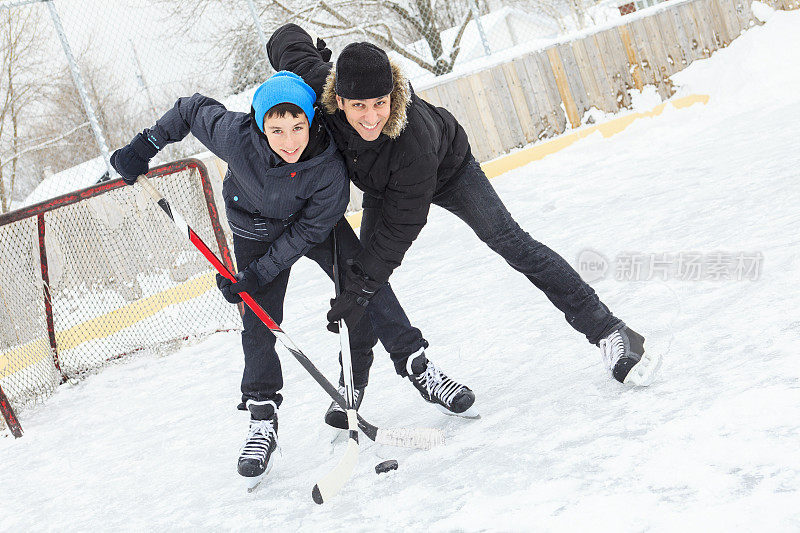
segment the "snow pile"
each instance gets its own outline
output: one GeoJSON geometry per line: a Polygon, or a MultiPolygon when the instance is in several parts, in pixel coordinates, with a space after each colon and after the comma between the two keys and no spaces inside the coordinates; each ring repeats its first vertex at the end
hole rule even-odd
{"type": "Polygon", "coordinates": [[[746,103],[756,104],[762,108],[782,107],[787,104],[800,102],[800,35],[800,15],[796,12],[781,12],[770,19],[768,25],[752,27],[742,38],[734,40],[729,47],[715,52],[712,61],[698,61],[672,77],[674,82],[688,94],[694,93],[713,94],[711,105],[727,106],[738,104],[744,107],[746,103]]]}
{"type": "Polygon", "coordinates": [[[758,1],[753,1],[751,5],[751,9],[754,15],[758,20],[762,22],[766,22],[772,18],[775,13],[775,9],[768,5],[758,1]]]}
{"type": "MultiPolygon", "coordinates": [[[[571,261],[589,248],[613,267],[593,286],[616,314],[647,335],[649,349],[669,346],[660,378],[649,389],[625,389],[608,377],[597,350],[574,332],[539,292],[484,246],[453,216],[437,208],[392,281],[409,315],[431,341],[430,358],[474,389],[483,418],[472,422],[445,416],[423,404],[410,384],[394,375],[387,355],[379,348],[361,414],[376,424],[440,427],[449,435],[447,445],[426,452],[379,447],[366,442],[355,474],[336,499],[320,507],[311,502],[311,486],[337,463],[343,449],[331,450],[322,418],[329,400],[285,351],[278,462],[266,484],[249,496],[238,482],[235,465],[248,417],[234,409],[241,372],[240,336],[221,333],[164,359],[144,356],[62,389],[46,404],[24,414],[24,439],[0,439],[0,530],[254,530],[269,527],[295,531],[489,530],[494,531],[787,531],[800,529],[800,446],[800,321],[797,317],[799,169],[797,108],[797,69],[775,68],[776,63],[797,64],[799,13],[778,13],[763,27],[755,28],[709,60],[696,62],[680,75],[683,91],[710,93],[711,102],[641,120],[610,140],[597,134],[492,182],[522,226],[571,261]],[[711,258],[740,252],[763,258],[753,277],[681,279],[673,273],[624,279],[623,257],[697,253],[706,258],[704,274],[713,274],[711,258]],[[398,459],[399,470],[376,476],[372,467],[385,459],[398,459]]],[[[293,269],[283,327],[328,376],[337,376],[337,338],[324,330],[326,302],[334,290],[315,265],[303,260],[293,269]]]]}

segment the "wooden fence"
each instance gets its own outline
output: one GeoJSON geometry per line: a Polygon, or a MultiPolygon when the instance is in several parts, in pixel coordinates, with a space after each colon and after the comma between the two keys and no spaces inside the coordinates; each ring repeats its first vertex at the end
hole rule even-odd
{"type": "MultiPolygon", "coordinates": [[[[473,153],[480,162],[492,159],[514,148],[562,133],[566,128],[579,126],[584,113],[592,107],[611,113],[631,105],[629,90],[653,84],[664,99],[674,93],[670,76],[685,68],[695,60],[709,57],[714,51],[727,46],[745,29],[759,22],[751,15],[750,0],[671,0],[641,13],[624,17],[620,23],[574,40],[560,41],[546,48],[527,53],[507,62],[462,77],[448,76],[418,90],[421,97],[452,112],[464,127],[470,139],[473,153]]],[[[792,9],[800,0],[773,0],[772,6],[792,9]]]]}

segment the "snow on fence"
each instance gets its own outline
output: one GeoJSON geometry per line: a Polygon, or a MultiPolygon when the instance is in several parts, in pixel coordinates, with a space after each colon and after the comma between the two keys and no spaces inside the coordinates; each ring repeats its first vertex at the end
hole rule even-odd
{"type": "Polygon", "coordinates": [[[800,0],[767,0],[763,2],[775,9],[779,9],[788,11],[793,10],[800,9],[800,0]]]}
{"type": "MultiPolygon", "coordinates": [[[[521,53],[500,64],[494,64],[465,76],[447,75],[417,90],[420,96],[431,103],[449,109],[464,127],[470,139],[473,153],[479,161],[487,161],[518,147],[564,132],[566,128],[580,126],[585,112],[594,107],[610,114],[631,106],[630,90],[653,84],[664,99],[673,93],[670,76],[686,67],[695,60],[709,57],[714,51],[727,46],[745,29],[759,22],[752,16],[750,0],[692,0],[664,3],[622,18],[621,22],[557,41],[545,48],[521,53]]],[[[782,6],[794,6],[798,0],[774,0],[782,6]]]]}

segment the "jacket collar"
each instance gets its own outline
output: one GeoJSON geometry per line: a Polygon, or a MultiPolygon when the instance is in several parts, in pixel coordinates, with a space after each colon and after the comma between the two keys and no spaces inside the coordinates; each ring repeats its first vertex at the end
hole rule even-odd
{"type": "MultiPolygon", "coordinates": [[[[409,106],[411,102],[411,88],[408,80],[403,74],[399,66],[390,59],[391,66],[395,82],[391,95],[390,113],[389,118],[383,128],[382,135],[378,140],[385,136],[391,139],[396,139],[406,127],[408,119],[407,115],[409,106]]],[[[335,68],[332,68],[327,77],[320,100],[326,114],[335,115],[339,112],[334,89],[336,77],[335,68]]],[[[373,147],[377,141],[364,141],[347,122],[343,112],[337,116],[346,123],[352,132],[364,145],[354,139],[350,139],[350,147],[373,147]]]]}

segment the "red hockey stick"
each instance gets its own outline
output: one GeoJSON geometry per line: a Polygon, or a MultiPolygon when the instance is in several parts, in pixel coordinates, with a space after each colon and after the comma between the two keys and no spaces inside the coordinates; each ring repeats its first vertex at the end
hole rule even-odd
{"type": "Polygon", "coordinates": [[[0,411],[8,427],[16,439],[22,437],[23,433],[21,426],[13,410],[7,397],[0,386],[0,411]]]}
{"type": "MultiPolygon", "coordinates": [[[[377,443],[400,447],[426,449],[444,443],[444,432],[437,428],[379,428],[371,424],[358,415],[358,427],[369,438],[377,443]]],[[[328,394],[336,402],[347,412],[348,406],[347,401],[339,394],[337,388],[332,385],[312,362],[294,343],[280,327],[245,291],[239,294],[244,301],[288,350],[328,394]]],[[[188,225],[179,212],[173,211],[169,203],[144,175],[139,175],[138,182],[146,192],[152,197],[169,217],[182,235],[186,236],[220,274],[235,283],[236,279],[213,252],[188,225]]]]}

